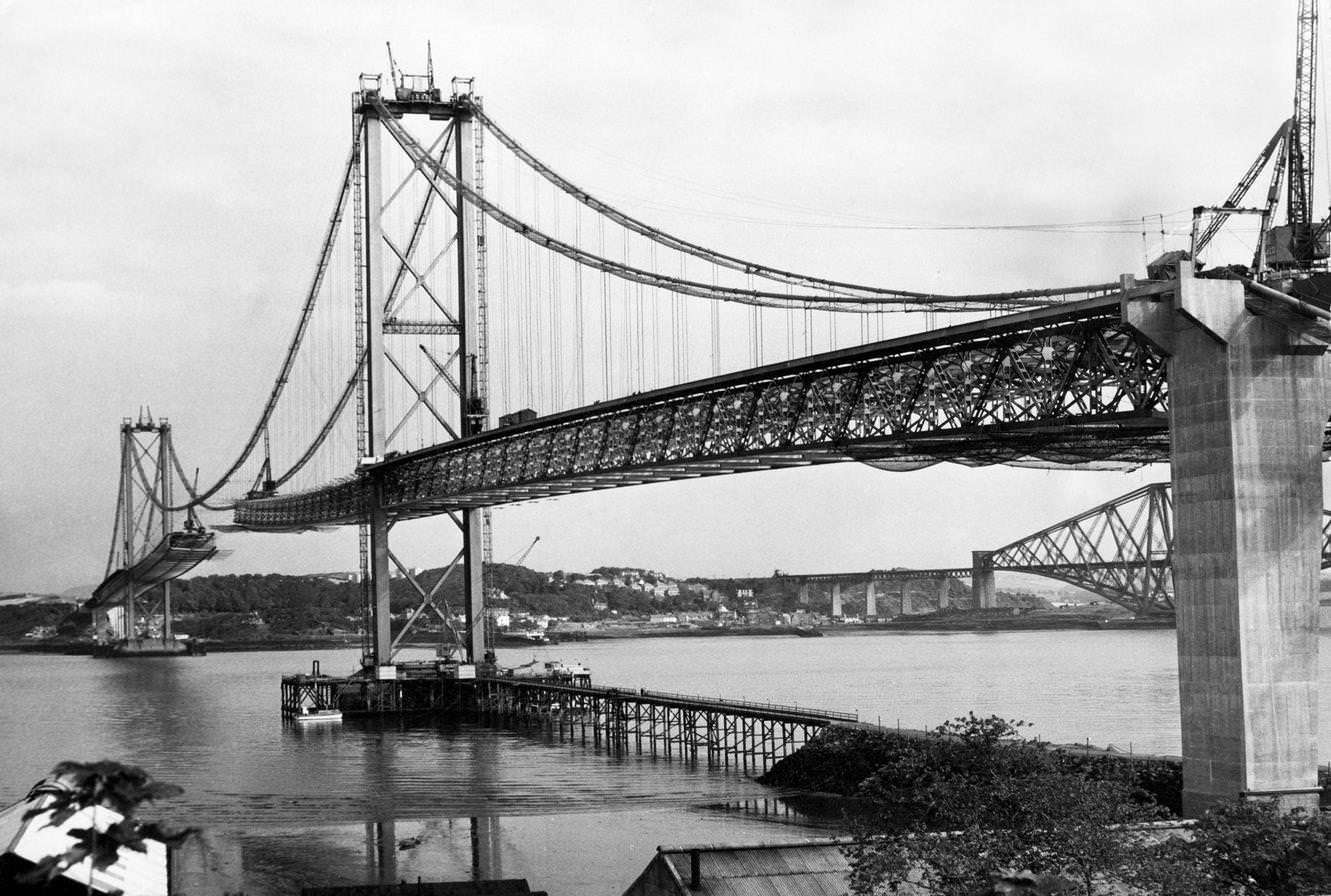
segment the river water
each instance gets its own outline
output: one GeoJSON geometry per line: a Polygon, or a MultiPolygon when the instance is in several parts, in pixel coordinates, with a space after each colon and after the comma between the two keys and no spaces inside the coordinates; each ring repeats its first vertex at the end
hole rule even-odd
{"type": "MultiPolygon", "coordinates": [[[[283,722],[278,712],[280,675],[308,671],[316,659],[327,674],[352,672],[359,651],[246,652],[150,660],[100,660],[70,656],[0,654],[0,805],[18,799],[58,761],[110,758],[143,766],[158,779],[185,787],[184,795],[147,807],[144,818],[203,828],[182,853],[178,893],[260,895],[298,892],[301,886],[521,876],[555,896],[622,893],[650,861],[658,844],[787,842],[836,833],[835,822],[808,812],[798,796],[759,786],[740,773],[633,755],[617,758],[598,754],[593,746],[536,732],[510,732],[457,724],[358,720],[308,731],[283,722]]],[[[821,638],[751,637],[633,639],[499,652],[502,664],[552,658],[583,661],[598,684],[857,711],[862,721],[922,729],[970,711],[1032,721],[1031,733],[1057,742],[1113,745],[1125,751],[1175,753],[1179,750],[1178,700],[1172,630],[904,634],[873,632],[821,638]]],[[[1331,643],[1322,635],[1322,762],[1331,759],[1331,643]]]]}

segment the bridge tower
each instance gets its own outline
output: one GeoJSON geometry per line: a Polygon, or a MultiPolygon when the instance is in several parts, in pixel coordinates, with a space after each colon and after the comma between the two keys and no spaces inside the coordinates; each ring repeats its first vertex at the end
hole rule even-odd
{"type": "Polygon", "coordinates": [[[451,613],[439,595],[450,574],[461,573],[467,625],[458,641],[467,661],[478,662],[486,656],[483,585],[485,514],[480,506],[448,514],[461,532],[461,547],[442,577],[428,590],[389,548],[389,532],[395,524],[384,511],[383,474],[395,456],[414,449],[404,436],[409,418],[422,415],[447,440],[465,438],[488,428],[486,371],[483,214],[464,196],[467,190],[481,190],[481,130],[475,126],[471,79],[454,79],[452,96],[444,97],[434,83],[432,62],[428,76],[405,75],[393,68],[391,84],[384,88],[380,76],[363,75],[353,98],[353,128],[358,140],[353,173],[356,234],[357,351],[365,360],[356,402],[361,472],[369,480],[371,499],[361,526],[361,577],[369,619],[363,664],[381,678],[394,678],[393,656],[416,621],[433,613],[452,632],[451,613]],[[396,636],[391,629],[390,587],[394,568],[417,592],[419,604],[396,636]],[[429,149],[424,149],[399,121],[406,116],[444,124],[429,149]],[[393,404],[389,381],[414,395],[408,403],[393,404]],[[422,352],[429,367],[426,383],[411,374],[422,352]],[[457,180],[449,189],[442,170],[457,180]]]}
{"type": "Polygon", "coordinates": [[[185,647],[172,633],[171,580],[216,554],[213,537],[188,514],[183,532],[173,531],[173,454],[170,424],[165,418],[155,421],[148,414],[136,420],[124,419],[120,429],[120,479],[113,533],[105,577],[85,606],[93,613],[95,634],[101,649],[109,655],[143,655],[185,652],[185,647]]]}
{"type": "Polygon", "coordinates": [[[172,485],[169,467],[171,452],[171,426],[165,418],[154,423],[151,416],[141,416],[136,422],[126,417],[121,424],[120,478],[116,523],[106,573],[107,578],[117,569],[124,570],[128,581],[127,596],[120,605],[97,614],[99,622],[105,621],[104,640],[126,644],[147,640],[174,641],[171,631],[171,582],[166,581],[155,587],[136,581],[135,567],[172,529],[172,485]],[[159,612],[162,620],[159,631],[153,623],[159,612]]]}

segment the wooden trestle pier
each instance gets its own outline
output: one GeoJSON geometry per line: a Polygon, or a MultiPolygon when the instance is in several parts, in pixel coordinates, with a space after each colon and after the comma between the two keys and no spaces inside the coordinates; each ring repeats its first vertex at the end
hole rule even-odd
{"type": "Polygon", "coordinates": [[[282,713],[291,717],[306,709],[341,709],[348,714],[372,715],[417,712],[452,714],[505,725],[536,726],[588,742],[615,755],[634,753],[760,773],[794,752],[825,727],[858,723],[858,714],[636,689],[590,685],[589,676],[518,678],[483,673],[474,678],[458,677],[455,667],[432,663],[400,665],[396,680],[321,675],[316,664],[313,674],[282,677],[282,713]]]}
{"type": "Polygon", "coordinates": [[[794,752],[820,730],[831,725],[858,723],[858,715],[786,706],[611,687],[580,686],[547,681],[483,678],[476,681],[477,711],[481,716],[512,723],[535,724],[592,742],[617,756],[633,752],[692,761],[703,759],[711,766],[735,767],[750,771],[765,771],[782,758],[794,752]]]}

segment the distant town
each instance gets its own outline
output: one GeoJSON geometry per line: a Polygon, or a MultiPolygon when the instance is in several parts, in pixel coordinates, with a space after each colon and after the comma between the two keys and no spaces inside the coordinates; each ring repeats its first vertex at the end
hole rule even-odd
{"type": "MultiPolygon", "coordinates": [[[[487,571],[487,624],[502,645],[592,638],[659,635],[792,632],[923,620],[976,612],[968,585],[961,580],[907,579],[880,587],[872,616],[863,586],[847,586],[836,607],[828,584],[811,582],[802,589],[798,577],[778,575],[748,578],[681,578],[642,568],[599,567],[588,572],[542,572],[498,563],[487,571]]],[[[219,645],[244,645],[357,642],[364,628],[361,587],[356,573],[335,573],[295,576],[273,574],[197,576],[172,583],[171,628],[177,635],[219,645]]],[[[91,591],[86,587],[59,594],[0,594],[0,645],[28,648],[74,646],[95,639],[91,616],[80,607],[91,591]]],[[[990,616],[1091,608],[1110,617],[1122,611],[1082,591],[1051,582],[1049,591],[998,591],[998,609],[985,611],[990,616]]],[[[441,587],[434,603],[445,609],[422,629],[444,635],[463,626],[460,586],[451,580],[441,587]]],[[[396,575],[392,584],[393,617],[401,624],[420,604],[420,596],[407,575],[396,575]]],[[[429,590],[443,572],[438,569],[415,569],[409,577],[429,590]]],[[[163,623],[159,606],[155,625],[163,623]]]]}

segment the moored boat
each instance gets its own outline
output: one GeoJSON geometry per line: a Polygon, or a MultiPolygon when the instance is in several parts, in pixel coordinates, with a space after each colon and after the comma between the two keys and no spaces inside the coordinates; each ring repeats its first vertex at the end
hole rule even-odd
{"type": "Polygon", "coordinates": [[[538,646],[547,645],[552,642],[544,632],[533,630],[515,630],[496,633],[495,645],[508,647],[519,646],[538,646]]]}
{"type": "Polygon", "coordinates": [[[308,707],[302,707],[301,711],[293,717],[296,722],[300,724],[334,722],[341,722],[343,717],[341,709],[323,709],[308,707]]]}

